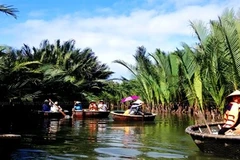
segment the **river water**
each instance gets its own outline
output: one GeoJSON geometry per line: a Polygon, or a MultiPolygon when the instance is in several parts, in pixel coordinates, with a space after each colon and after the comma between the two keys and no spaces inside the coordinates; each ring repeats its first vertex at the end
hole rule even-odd
{"type": "Polygon", "coordinates": [[[45,119],[38,122],[37,126],[19,131],[18,131],[22,136],[22,142],[20,148],[15,151],[11,154],[11,159],[16,160],[43,160],[47,159],[52,160],[76,160],[87,159],[110,160],[119,160],[132,159],[145,160],[160,159],[164,160],[175,159],[206,160],[204,159],[212,160],[227,159],[201,153],[189,135],[185,133],[185,128],[190,125],[194,125],[195,121],[193,117],[188,115],[183,115],[163,114],[157,116],[154,122],[122,123],[113,122],[110,115],[109,119],[91,119],[87,120],[75,119],[45,119]]]}

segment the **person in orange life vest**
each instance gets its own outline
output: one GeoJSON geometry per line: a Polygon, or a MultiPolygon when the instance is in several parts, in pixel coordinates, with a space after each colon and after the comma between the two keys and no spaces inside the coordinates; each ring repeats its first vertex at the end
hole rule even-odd
{"type": "Polygon", "coordinates": [[[97,111],[98,109],[95,101],[93,100],[91,100],[89,106],[89,110],[92,111],[97,111]]]}
{"type": "Polygon", "coordinates": [[[225,122],[222,127],[219,131],[218,134],[222,134],[223,135],[230,131],[237,132],[239,129],[240,131],[240,120],[239,116],[240,102],[240,91],[238,90],[235,91],[231,93],[231,94],[227,96],[227,101],[229,101],[229,102],[225,109],[224,118],[224,122],[225,122]]]}

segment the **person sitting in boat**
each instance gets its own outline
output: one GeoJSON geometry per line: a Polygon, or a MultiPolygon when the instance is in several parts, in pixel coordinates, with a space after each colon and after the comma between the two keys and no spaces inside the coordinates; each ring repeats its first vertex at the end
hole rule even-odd
{"type": "Polygon", "coordinates": [[[82,110],[82,105],[80,101],[76,101],[74,105],[73,111],[78,110],[76,111],[82,110]]]}
{"type": "Polygon", "coordinates": [[[95,101],[93,100],[91,100],[89,106],[89,110],[92,111],[97,111],[98,109],[95,101]]]}
{"type": "Polygon", "coordinates": [[[49,101],[46,99],[43,104],[42,107],[42,111],[50,111],[49,101]]]}
{"type": "Polygon", "coordinates": [[[143,103],[143,101],[139,100],[138,100],[134,102],[133,103],[130,109],[129,114],[132,115],[140,115],[138,114],[143,115],[142,108],[141,107],[143,103]]]}
{"type": "Polygon", "coordinates": [[[107,111],[107,109],[108,109],[106,104],[105,104],[103,100],[100,100],[98,104],[98,110],[101,111],[107,111]]]}
{"type": "Polygon", "coordinates": [[[133,103],[134,102],[130,102],[130,105],[129,105],[127,110],[124,110],[126,111],[122,114],[126,115],[130,114],[130,110],[133,103]]]}
{"type": "Polygon", "coordinates": [[[224,122],[225,122],[219,131],[218,134],[223,134],[221,135],[228,134],[239,134],[240,132],[240,120],[239,116],[240,102],[240,91],[238,90],[234,91],[234,92],[227,96],[227,101],[229,102],[225,109],[224,116],[224,122]]]}
{"type": "Polygon", "coordinates": [[[51,107],[51,112],[59,112],[61,110],[62,112],[62,109],[58,103],[57,100],[55,103],[54,101],[54,105],[53,103],[51,107]]]}

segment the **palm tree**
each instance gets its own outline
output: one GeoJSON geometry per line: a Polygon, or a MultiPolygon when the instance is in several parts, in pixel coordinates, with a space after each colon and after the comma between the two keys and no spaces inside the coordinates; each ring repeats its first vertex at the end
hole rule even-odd
{"type": "Polygon", "coordinates": [[[5,5],[0,5],[0,12],[2,12],[8,15],[10,15],[14,17],[16,20],[17,16],[15,13],[19,11],[15,8],[14,9],[11,5],[7,6],[5,5]]]}
{"type": "Polygon", "coordinates": [[[240,40],[239,36],[240,28],[240,22],[236,17],[233,10],[227,10],[215,21],[210,21],[210,29],[206,29],[205,25],[201,22],[195,23],[191,22],[191,25],[198,38],[199,42],[195,50],[195,51],[198,56],[198,61],[201,67],[201,76],[203,80],[203,86],[206,91],[205,93],[211,97],[217,108],[223,109],[225,101],[224,96],[229,92],[240,87],[239,79],[240,77],[240,49],[240,40]]]}
{"type": "Polygon", "coordinates": [[[54,44],[50,44],[48,40],[44,40],[40,45],[40,49],[33,47],[33,54],[27,54],[29,55],[33,55],[32,59],[38,60],[45,65],[40,68],[44,74],[43,82],[44,94],[50,93],[53,95],[57,95],[61,97],[67,96],[75,99],[81,97],[91,97],[92,94],[97,96],[101,91],[105,85],[106,80],[113,72],[109,70],[108,66],[105,64],[101,64],[91,49],[87,48],[83,50],[75,49],[75,41],[71,40],[64,42],[62,45],[58,39],[54,44]]]}
{"type": "Polygon", "coordinates": [[[39,83],[41,81],[37,78],[40,73],[36,71],[36,67],[40,66],[40,62],[36,61],[29,61],[23,60],[22,56],[19,51],[12,50],[8,52],[6,52],[0,56],[0,71],[1,75],[0,80],[1,85],[0,87],[3,92],[1,92],[1,99],[5,100],[22,99],[28,99],[35,96],[32,89],[30,92],[29,88],[34,88],[35,84],[39,83]]]}

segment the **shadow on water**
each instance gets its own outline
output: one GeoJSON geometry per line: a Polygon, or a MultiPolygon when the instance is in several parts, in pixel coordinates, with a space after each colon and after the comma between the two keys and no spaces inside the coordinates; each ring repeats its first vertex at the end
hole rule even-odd
{"type": "Polygon", "coordinates": [[[37,121],[35,125],[30,128],[26,127],[15,129],[15,132],[22,135],[22,142],[20,148],[11,154],[11,159],[15,160],[22,159],[61,159],[65,160],[72,159],[76,160],[81,159],[102,159],[107,160],[117,159],[121,160],[128,159],[180,159],[186,159],[197,160],[201,159],[216,160],[221,158],[201,153],[192,140],[190,136],[185,133],[185,128],[190,125],[194,124],[195,121],[192,116],[184,115],[163,114],[156,117],[155,121],[151,122],[132,122],[124,123],[114,122],[111,118],[107,119],[55,119],[42,119],[37,121]]]}

